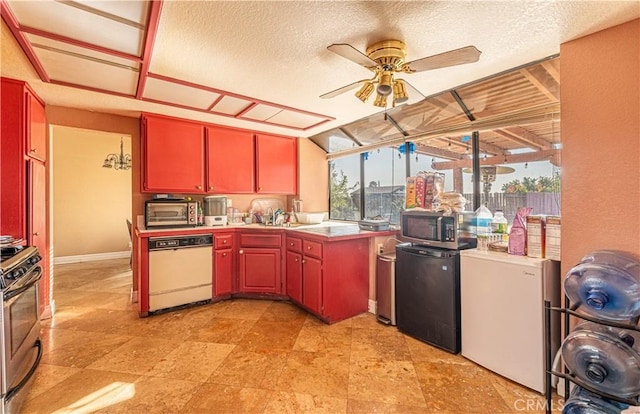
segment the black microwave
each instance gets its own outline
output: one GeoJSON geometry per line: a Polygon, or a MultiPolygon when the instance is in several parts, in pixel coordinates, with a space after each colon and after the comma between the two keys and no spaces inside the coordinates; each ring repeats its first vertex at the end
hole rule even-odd
{"type": "Polygon", "coordinates": [[[400,237],[402,241],[428,246],[452,249],[464,249],[475,248],[477,245],[477,239],[475,235],[471,230],[471,224],[474,212],[462,212],[446,214],[443,212],[435,212],[415,209],[417,210],[406,210],[401,213],[401,233],[400,237]]]}

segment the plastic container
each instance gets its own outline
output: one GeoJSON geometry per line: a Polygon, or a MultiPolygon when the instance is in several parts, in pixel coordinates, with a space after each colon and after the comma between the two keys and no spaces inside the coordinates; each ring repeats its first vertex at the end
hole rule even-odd
{"type": "Polygon", "coordinates": [[[566,294],[574,304],[580,304],[578,309],[586,314],[609,321],[627,321],[640,315],[640,262],[633,256],[624,252],[600,250],[591,253],[583,257],[580,263],[571,269],[565,277],[564,286],[566,294]]]}
{"type": "Polygon", "coordinates": [[[576,386],[572,391],[570,397],[565,403],[563,409],[562,414],[620,414],[629,407],[629,405],[604,398],[583,388],[576,386]]]}
{"type": "Polygon", "coordinates": [[[631,398],[640,395],[640,332],[612,327],[586,321],[577,325],[562,343],[562,357],[571,374],[575,376],[596,390],[618,397],[631,398]]]}
{"type": "Polygon", "coordinates": [[[476,235],[491,234],[491,224],[493,219],[493,215],[489,209],[485,205],[481,205],[476,211],[474,216],[471,222],[472,226],[472,230],[475,230],[476,235]]]}
{"type": "Polygon", "coordinates": [[[508,227],[508,220],[504,216],[503,212],[501,210],[497,210],[494,215],[491,224],[492,232],[495,233],[506,234],[508,227]]]}

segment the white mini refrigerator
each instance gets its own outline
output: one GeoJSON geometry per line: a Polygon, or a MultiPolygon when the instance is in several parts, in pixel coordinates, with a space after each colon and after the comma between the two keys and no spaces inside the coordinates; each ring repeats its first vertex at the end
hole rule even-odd
{"type": "MultiPolygon", "coordinates": [[[[461,251],[460,273],[461,299],[461,355],[494,372],[541,393],[545,392],[545,345],[546,341],[544,300],[549,300],[553,306],[560,306],[560,263],[552,260],[510,255],[504,253],[474,250],[461,251]]],[[[552,358],[556,353],[560,345],[560,312],[551,312],[552,322],[552,358]]]]}

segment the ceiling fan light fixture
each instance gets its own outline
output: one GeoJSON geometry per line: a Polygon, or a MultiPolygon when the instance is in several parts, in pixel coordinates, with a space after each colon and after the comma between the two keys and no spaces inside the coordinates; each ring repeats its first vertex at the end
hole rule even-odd
{"type": "Polygon", "coordinates": [[[380,76],[379,83],[377,87],[377,93],[386,97],[392,93],[393,76],[391,71],[383,71],[380,76]]]}
{"type": "Polygon", "coordinates": [[[394,106],[397,104],[401,104],[408,101],[408,96],[405,83],[403,80],[396,80],[393,85],[393,102],[394,106]]]}
{"type": "Polygon", "coordinates": [[[385,108],[387,103],[387,96],[382,94],[378,93],[374,102],[374,106],[385,108]]]}
{"type": "Polygon", "coordinates": [[[374,90],[374,86],[372,82],[368,81],[366,82],[365,82],[361,88],[355,95],[358,99],[360,99],[363,103],[366,102],[374,90]]]}

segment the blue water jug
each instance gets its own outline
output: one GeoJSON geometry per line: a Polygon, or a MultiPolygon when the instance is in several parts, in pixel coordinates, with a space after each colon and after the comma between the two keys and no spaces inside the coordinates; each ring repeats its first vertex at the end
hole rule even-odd
{"type": "Polygon", "coordinates": [[[630,406],[629,405],[604,398],[583,388],[576,386],[572,391],[570,397],[565,403],[563,409],[562,414],[619,414],[630,406]]]}
{"type": "Polygon", "coordinates": [[[565,339],[562,344],[562,357],[570,373],[596,390],[621,398],[632,398],[640,394],[640,332],[612,327],[586,321],[578,324],[575,328],[565,339]]]}
{"type": "Polygon", "coordinates": [[[594,317],[609,321],[626,321],[640,316],[640,262],[636,257],[624,252],[604,250],[600,250],[591,253],[583,257],[580,263],[572,268],[566,275],[564,283],[565,291],[572,303],[580,303],[578,310],[594,317]]]}

